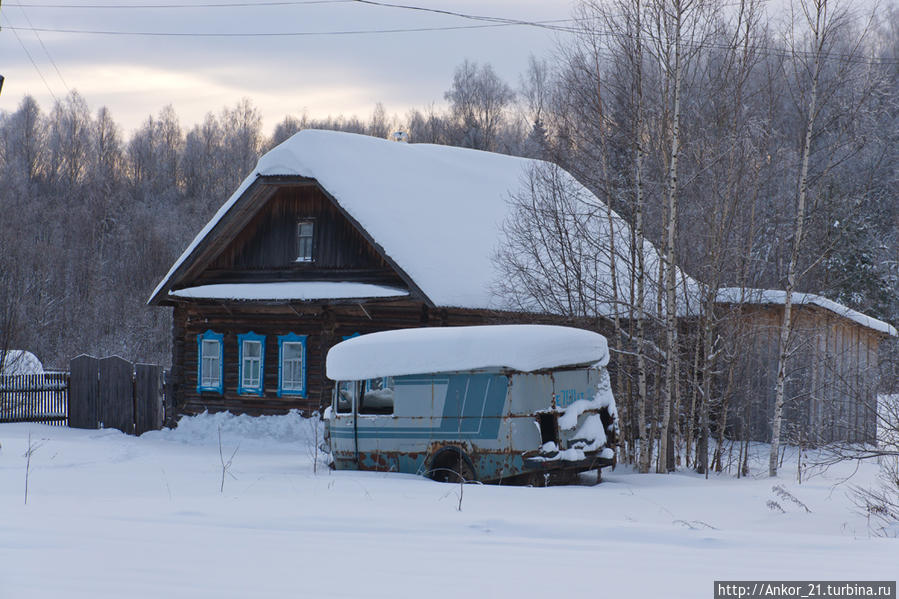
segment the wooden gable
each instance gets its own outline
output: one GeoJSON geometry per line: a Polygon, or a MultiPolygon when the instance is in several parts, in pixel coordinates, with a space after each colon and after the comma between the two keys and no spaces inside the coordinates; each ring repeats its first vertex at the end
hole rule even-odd
{"type": "MultiPolygon", "coordinates": [[[[417,295],[418,289],[408,278],[314,180],[296,178],[271,180],[260,178],[204,238],[172,276],[170,290],[211,284],[293,281],[345,281],[376,284],[408,289],[417,295]],[[298,226],[300,222],[313,222],[313,256],[311,260],[298,260],[299,244],[298,226]]],[[[154,299],[165,300],[157,295],[154,299]]]]}
{"type": "Polygon", "coordinates": [[[347,219],[317,185],[280,187],[243,229],[230,241],[197,279],[197,284],[285,280],[344,280],[405,286],[400,277],[372,245],[347,219]],[[313,261],[298,261],[299,249],[298,225],[301,221],[313,223],[313,261]]]}

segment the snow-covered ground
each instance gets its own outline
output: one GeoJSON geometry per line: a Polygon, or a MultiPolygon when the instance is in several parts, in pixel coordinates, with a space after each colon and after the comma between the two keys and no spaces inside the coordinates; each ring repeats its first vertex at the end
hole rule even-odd
{"type": "MultiPolygon", "coordinates": [[[[842,466],[797,485],[789,458],[780,478],[723,476],[707,480],[693,474],[639,475],[620,467],[600,485],[536,488],[467,485],[459,507],[459,487],[408,475],[312,470],[310,425],[296,416],[255,419],[205,415],[184,420],[178,429],[152,432],[135,439],[113,430],[88,431],[24,424],[0,426],[0,598],[113,597],[452,597],[712,597],[713,580],[896,580],[899,576],[899,540],[871,537],[865,518],[855,513],[846,484],[837,485],[855,469],[842,466]],[[221,494],[220,427],[225,461],[237,450],[221,494]],[[27,505],[23,505],[28,434],[33,445],[27,505]],[[777,483],[811,510],[776,495],[771,488],[777,483]],[[769,508],[768,501],[776,501],[786,512],[769,508]]],[[[874,484],[876,465],[863,465],[850,483],[874,484]]],[[[760,457],[755,466],[761,474],[767,462],[760,457]]]]}

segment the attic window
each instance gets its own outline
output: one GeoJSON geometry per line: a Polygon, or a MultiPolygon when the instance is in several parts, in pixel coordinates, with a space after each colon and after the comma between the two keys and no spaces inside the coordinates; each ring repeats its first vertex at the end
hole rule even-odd
{"type": "Polygon", "coordinates": [[[313,256],[314,222],[311,220],[298,221],[297,230],[298,249],[296,262],[313,262],[313,256]]]}

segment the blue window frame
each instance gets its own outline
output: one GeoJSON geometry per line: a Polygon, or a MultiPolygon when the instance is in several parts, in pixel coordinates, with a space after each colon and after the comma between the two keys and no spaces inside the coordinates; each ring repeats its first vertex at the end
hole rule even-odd
{"type": "Polygon", "coordinates": [[[306,397],[307,336],[290,333],[278,337],[279,353],[278,378],[278,396],[293,396],[306,397]]]}
{"type": "Polygon", "coordinates": [[[252,331],[238,336],[239,360],[239,373],[238,394],[252,394],[262,396],[264,392],[264,370],[265,336],[257,334],[252,331]]]}
{"type": "Polygon", "coordinates": [[[197,392],[210,392],[223,393],[223,357],[224,335],[215,333],[211,329],[197,337],[198,353],[197,392]]]}

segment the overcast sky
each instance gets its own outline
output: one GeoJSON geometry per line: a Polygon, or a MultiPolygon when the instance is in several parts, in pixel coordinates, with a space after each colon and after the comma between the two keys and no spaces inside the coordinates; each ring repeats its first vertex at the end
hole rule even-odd
{"type": "MultiPolygon", "coordinates": [[[[443,92],[449,87],[454,67],[465,59],[491,63],[505,80],[515,87],[531,52],[542,57],[553,50],[558,34],[541,28],[521,26],[470,28],[484,23],[454,16],[332,0],[293,0],[274,7],[275,0],[7,0],[0,6],[0,73],[6,77],[0,98],[0,110],[13,111],[26,93],[34,96],[46,112],[71,89],[83,94],[92,110],[107,105],[127,134],[166,104],[173,104],[185,128],[243,97],[250,98],[263,115],[266,133],[287,114],[369,116],[376,102],[382,101],[390,114],[402,115],[408,108],[443,102],[443,92]],[[161,37],[18,31],[11,27],[126,32],[241,33],[319,32],[454,27],[467,29],[395,33],[274,37],[161,37]],[[256,6],[196,7],[200,5],[240,3],[256,6]],[[165,4],[191,5],[186,8],[148,8],[165,4]]],[[[466,13],[533,21],[570,18],[571,4],[566,0],[394,0],[403,3],[466,13]]]]}

